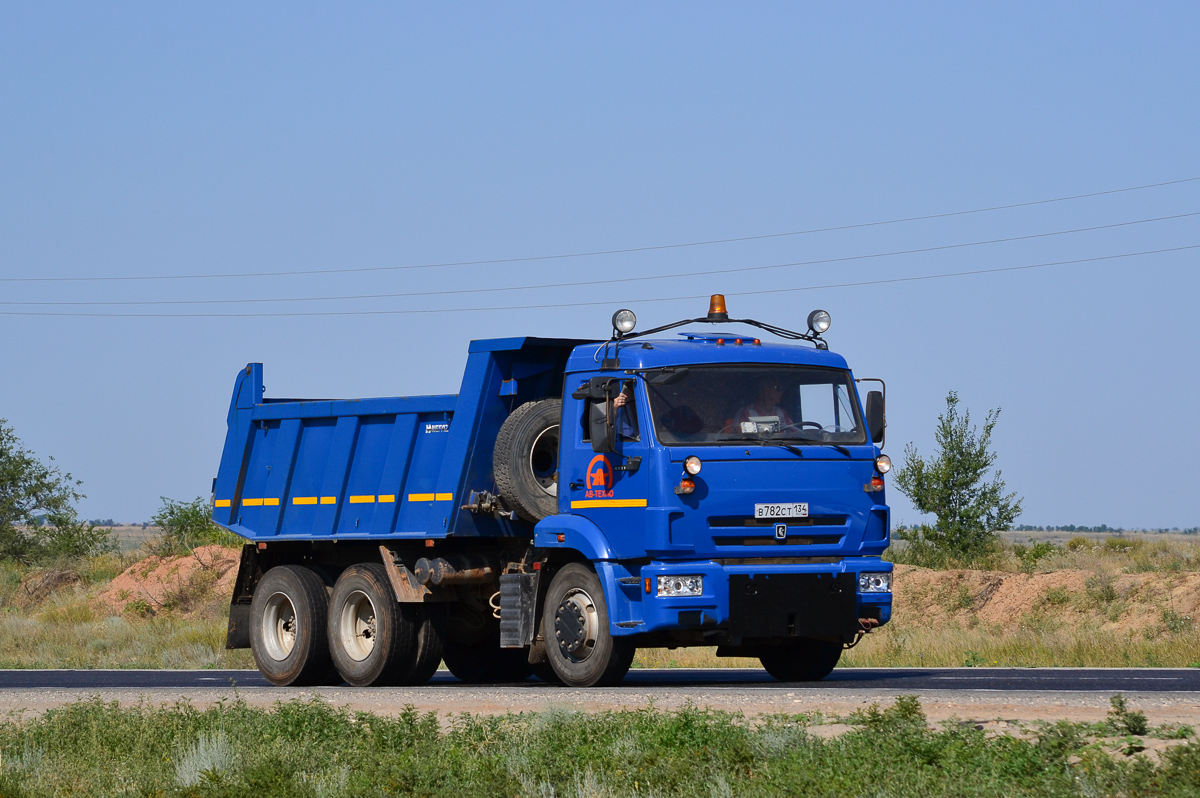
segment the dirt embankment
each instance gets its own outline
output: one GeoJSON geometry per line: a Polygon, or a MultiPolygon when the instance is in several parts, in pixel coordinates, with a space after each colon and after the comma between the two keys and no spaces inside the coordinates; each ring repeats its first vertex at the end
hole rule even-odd
{"type": "Polygon", "coordinates": [[[113,615],[128,612],[144,615],[153,615],[168,609],[186,615],[208,613],[227,605],[232,594],[240,553],[238,549],[212,545],[201,547],[186,555],[166,557],[150,556],[132,565],[110,582],[97,596],[98,603],[113,615]]]}
{"type": "Polygon", "coordinates": [[[1100,623],[1105,629],[1125,633],[1176,625],[1189,627],[1200,612],[1200,572],[1173,573],[1165,572],[1105,574],[1079,570],[1066,570],[1033,574],[962,570],[939,571],[898,564],[894,584],[894,618],[905,626],[943,626],[956,620],[1011,632],[1037,618],[1065,623],[1100,623]]]}
{"type": "MultiPolygon", "coordinates": [[[[1099,573],[1085,570],[1063,570],[1034,574],[964,570],[939,571],[898,564],[894,584],[894,621],[896,626],[937,628],[952,625],[980,626],[1000,632],[1012,632],[1040,620],[1060,625],[1083,624],[1125,634],[1155,630],[1179,631],[1195,627],[1192,619],[1200,619],[1200,572],[1099,573]]],[[[97,608],[107,613],[153,615],[166,611],[184,615],[209,615],[223,611],[232,593],[240,552],[234,548],[204,546],[187,555],[168,557],[151,556],[133,564],[97,593],[97,608]]],[[[29,586],[38,595],[67,587],[67,583],[29,586]]]]}

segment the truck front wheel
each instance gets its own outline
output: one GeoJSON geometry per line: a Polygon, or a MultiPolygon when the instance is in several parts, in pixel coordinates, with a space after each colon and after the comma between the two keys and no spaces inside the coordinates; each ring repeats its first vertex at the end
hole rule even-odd
{"type": "Polygon", "coordinates": [[[760,655],[760,661],[769,674],[780,681],[795,682],[818,681],[829,675],[839,660],[843,647],[842,643],[810,639],[802,639],[795,642],[765,650],[760,655]]]}
{"type": "Polygon", "coordinates": [[[570,563],[555,574],[547,593],[542,616],[543,635],[546,642],[546,656],[553,670],[565,685],[574,687],[611,686],[621,682],[631,664],[636,648],[626,639],[612,637],[609,628],[609,621],[600,580],[592,570],[578,563],[570,563]]]}
{"type": "Polygon", "coordinates": [[[422,605],[397,603],[384,566],[376,563],[350,565],[337,579],[330,600],[328,619],[329,646],[336,668],[346,682],[354,686],[393,685],[428,681],[441,657],[441,630],[436,618],[422,605]]]}
{"type": "Polygon", "coordinates": [[[257,586],[251,604],[250,642],[253,655],[260,672],[272,683],[279,686],[327,684],[333,672],[325,631],[328,602],[325,584],[311,569],[299,566],[285,565],[269,569],[257,586]]]}

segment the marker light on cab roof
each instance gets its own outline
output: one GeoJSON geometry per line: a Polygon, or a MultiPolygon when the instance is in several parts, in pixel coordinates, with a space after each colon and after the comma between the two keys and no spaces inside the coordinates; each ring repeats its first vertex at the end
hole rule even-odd
{"type": "Polygon", "coordinates": [[[831,322],[830,314],[826,311],[818,309],[813,311],[809,314],[807,322],[810,330],[817,335],[821,335],[829,329],[831,322]]]}
{"type": "Polygon", "coordinates": [[[613,314],[612,321],[613,328],[623,335],[632,332],[636,325],[636,316],[633,311],[626,309],[622,309],[613,314]]]}

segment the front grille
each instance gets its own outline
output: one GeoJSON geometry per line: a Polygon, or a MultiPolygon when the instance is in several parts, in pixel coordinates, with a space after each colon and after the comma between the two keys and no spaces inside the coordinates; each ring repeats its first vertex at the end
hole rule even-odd
{"type": "Polygon", "coordinates": [[[839,556],[815,557],[764,557],[742,558],[720,558],[713,560],[723,566],[771,565],[833,564],[842,562],[843,558],[839,556]]]}
{"type": "Polygon", "coordinates": [[[773,536],[714,536],[714,542],[716,546],[799,546],[822,545],[836,545],[841,543],[844,535],[807,535],[805,536],[790,536],[784,539],[778,539],[773,536]]]}
{"type": "Polygon", "coordinates": [[[709,517],[708,521],[710,528],[751,527],[773,527],[777,523],[786,523],[789,527],[798,526],[844,526],[848,517],[841,515],[825,515],[800,518],[761,519],[750,516],[709,517]]]}

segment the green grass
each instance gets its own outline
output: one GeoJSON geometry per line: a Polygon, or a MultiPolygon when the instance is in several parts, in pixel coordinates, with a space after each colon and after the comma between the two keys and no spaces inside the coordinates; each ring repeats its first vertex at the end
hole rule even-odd
{"type": "MultiPolygon", "coordinates": [[[[785,715],[750,721],[739,715],[696,709],[588,714],[560,711],[501,717],[460,716],[444,727],[433,714],[420,716],[410,709],[395,719],[340,710],[323,703],[294,701],[266,711],[235,702],[202,711],[187,705],[119,707],[94,700],[56,709],[32,719],[0,721],[0,796],[112,795],[179,796],[349,796],[353,795],[496,796],[930,796],[1097,795],[1190,796],[1200,793],[1200,742],[1185,739],[1164,752],[1159,763],[1138,754],[1141,738],[1127,735],[1116,742],[1096,735],[1114,731],[1066,723],[1044,724],[1019,737],[987,734],[964,722],[929,729],[916,698],[905,697],[888,709],[871,707],[848,718],[849,730],[830,738],[813,734],[815,718],[785,715]]],[[[1178,729],[1158,736],[1180,736],[1178,729]]]]}

